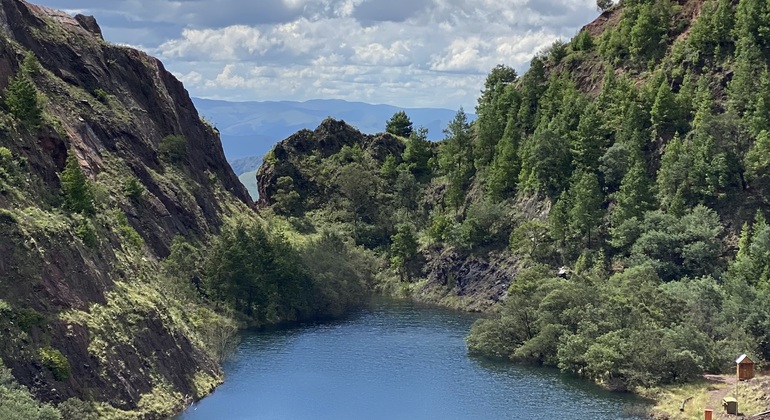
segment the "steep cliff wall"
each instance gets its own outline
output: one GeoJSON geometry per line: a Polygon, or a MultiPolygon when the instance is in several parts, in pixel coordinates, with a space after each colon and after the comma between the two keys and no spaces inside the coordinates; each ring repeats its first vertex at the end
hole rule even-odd
{"type": "Polygon", "coordinates": [[[226,218],[251,211],[251,199],[226,162],[216,130],[201,120],[181,82],[175,79],[157,59],[137,50],[104,42],[97,22],[90,17],[70,15],[17,0],[0,0],[0,87],[5,105],[0,111],[0,346],[0,357],[18,380],[42,400],[58,403],[71,398],[100,402],[104,413],[131,410],[149,417],[171,413],[184,399],[200,398],[221,380],[221,373],[201,334],[201,326],[219,316],[209,309],[183,305],[163,278],[160,260],[168,256],[176,236],[198,247],[219,231],[226,218]],[[28,125],[9,107],[9,82],[23,76],[34,84],[43,122],[28,125]],[[68,207],[61,180],[70,156],[75,157],[92,197],[93,211],[75,211],[68,207]]]}

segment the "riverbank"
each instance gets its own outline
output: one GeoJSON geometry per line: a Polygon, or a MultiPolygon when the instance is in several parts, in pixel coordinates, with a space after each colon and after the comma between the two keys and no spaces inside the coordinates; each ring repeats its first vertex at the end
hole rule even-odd
{"type": "Polygon", "coordinates": [[[639,392],[657,402],[651,410],[651,417],[658,420],[673,420],[700,419],[704,418],[704,409],[714,409],[714,420],[733,419],[737,416],[725,414],[721,404],[722,399],[726,397],[733,397],[737,399],[740,416],[747,419],[758,419],[757,414],[762,413],[770,409],[770,376],[760,376],[748,381],[737,382],[735,375],[705,375],[702,380],[692,383],[639,392]]]}

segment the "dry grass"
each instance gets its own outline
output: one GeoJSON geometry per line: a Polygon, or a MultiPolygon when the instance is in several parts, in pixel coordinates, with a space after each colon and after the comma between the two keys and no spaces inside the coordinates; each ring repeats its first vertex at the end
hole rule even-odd
{"type": "Polygon", "coordinates": [[[648,393],[648,396],[657,400],[657,405],[651,410],[655,419],[684,420],[698,420],[704,418],[704,409],[709,408],[714,410],[713,420],[723,420],[737,418],[723,413],[721,405],[721,399],[726,396],[737,398],[740,413],[748,417],[764,411],[770,408],[770,378],[760,377],[751,381],[734,384],[705,379],[696,383],[677,386],[670,386],[661,388],[648,393]],[[684,406],[684,410],[680,411],[683,400],[690,398],[684,406]]]}
{"type": "Polygon", "coordinates": [[[654,397],[658,402],[652,411],[655,418],[677,420],[694,419],[703,419],[704,410],[709,402],[710,398],[710,392],[726,388],[729,384],[712,382],[705,380],[688,384],[664,387],[658,390],[654,397]],[[688,398],[692,398],[684,404],[684,411],[679,411],[682,406],[682,402],[688,398]]]}

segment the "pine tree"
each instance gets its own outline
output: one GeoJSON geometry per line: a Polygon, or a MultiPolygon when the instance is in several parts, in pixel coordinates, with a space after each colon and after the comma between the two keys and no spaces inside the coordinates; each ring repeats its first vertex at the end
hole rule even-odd
{"type": "Polygon", "coordinates": [[[391,239],[390,259],[392,264],[397,267],[401,280],[411,281],[411,273],[410,266],[417,255],[417,251],[418,245],[411,225],[407,224],[402,224],[397,227],[397,232],[391,239]]]}
{"type": "Polygon", "coordinates": [[[603,129],[602,118],[596,105],[592,104],[585,108],[580,120],[571,148],[575,168],[589,171],[593,171],[597,169],[599,164],[599,160],[606,150],[607,140],[607,136],[603,129]]]}
{"type": "Polygon", "coordinates": [[[518,108],[518,92],[511,86],[517,81],[517,75],[514,69],[504,65],[497,65],[486,78],[485,86],[478,100],[476,111],[478,118],[474,125],[476,133],[476,140],[474,144],[474,157],[476,169],[481,169],[490,163],[493,157],[497,143],[501,140],[508,121],[508,115],[512,108],[518,108]]]}
{"type": "Polygon", "coordinates": [[[413,130],[408,139],[405,150],[403,154],[403,159],[413,174],[417,177],[430,174],[431,171],[429,161],[432,156],[431,144],[427,139],[427,129],[421,127],[416,130],[413,130]]]}
{"type": "Polygon", "coordinates": [[[514,117],[512,114],[502,139],[497,145],[495,155],[489,170],[487,180],[487,191],[490,197],[495,201],[503,200],[516,191],[517,183],[520,170],[520,164],[518,152],[520,140],[520,133],[514,117]]]}
{"type": "Polygon", "coordinates": [[[77,158],[74,154],[70,154],[67,159],[65,168],[60,176],[62,189],[64,193],[65,208],[72,212],[90,214],[94,214],[94,199],[92,190],[86,177],[81,168],[77,158]]]}
{"type": "Polygon", "coordinates": [[[569,217],[571,230],[584,239],[589,247],[591,243],[592,233],[596,230],[603,216],[603,212],[602,205],[604,201],[604,197],[600,189],[598,179],[594,173],[582,171],[576,172],[573,176],[574,180],[569,192],[572,200],[572,205],[568,213],[569,217]]]}
{"type": "Polygon", "coordinates": [[[12,78],[4,93],[4,102],[10,113],[27,127],[33,129],[39,127],[42,121],[42,110],[38,102],[37,93],[36,89],[31,79],[25,74],[21,73],[12,78]]]}
{"type": "Polygon", "coordinates": [[[442,172],[447,175],[448,183],[446,198],[449,205],[456,209],[462,204],[466,190],[474,173],[471,129],[472,128],[462,107],[444,131],[446,137],[441,145],[439,152],[439,166],[442,172]]]}
{"type": "Polygon", "coordinates": [[[404,110],[396,112],[387,122],[386,125],[386,132],[399,136],[404,137],[409,137],[413,130],[413,124],[408,116],[404,110]]]}
{"type": "Polygon", "coordinates": [[[653,198],[650,189],[652,183],[647,174],[643,160],[640,156],[636,156],[632,161],[631,167],[623,178],[620,188],[615,197],[616,204],[610,218],[613,226],[619,226],[622,222],[631,218],[636,217],[641,220],[645,212],[652,209],[653,198]]]}

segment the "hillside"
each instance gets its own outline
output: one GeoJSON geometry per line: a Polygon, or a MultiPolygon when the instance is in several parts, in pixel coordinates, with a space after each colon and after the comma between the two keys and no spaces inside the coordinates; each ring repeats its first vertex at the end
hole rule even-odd
{"type": "Polygon", "coordinates": [[[182,84],[156,59],[134,49],[105,43],[94,17],[70,15],[17,0],[0,0],[0,335],[0,418],[90,419],[95,418],[167,418],[210,392],[223,380],[219,362],[230,352],[237,328],[333,317],[363,303],[371,288],[371,273],[377,266],[337,236],[327,235],[299,244],[289,243],[253,211],[253,202],[226,161],[217,131],[200,117],[182,84]]]}
{"type": "Polygon", "coordinates": [[[407,138],[384,135],[366,136],[339,121],[327,120],[314,131],[303,130],[278,144],[266,157],[258,175],[261,207],[273,210],[298,235],[327,230],[341,231],[388,263],[384,289],[421,299],[462,307],[498,311],[497,318],[478,322],[467,339],[471,353],[560,367],[616,389],[635,389],[691,381],[705,372],[726,372],[740,353],[749,353],[754,360],[770,361],[770,314],[765,303],[770,295],[770,226],[766,222],[770,192],[766,187],[770,174],[770,89],[768,71],[770,52],[770,5],[763,0],[627,0],[609,9],[568,42],[559,42],[533,59],[529,72],[521,76],[503,64],[490,72],[477,105],[478,120],[471,122],[461,111],[448,125],[444,141],[431,145],[417,129],[407,138]]]}
{"type": "Polygon", "coordinates": [[[0,90],[3,104],[0,115],[0,325],[3,332],[0,342],[0,401],[0,417],[30,415],[10,402],[23,400],[23,392],[9,384],[19,381],[38,399],[60,405],[66,413],[96,406],[102,415],[126,416],[130,411],[147,417],[171,413],[188,399],[201,398],[223,379],[216,355],[205,336],[233,329],[232,322],[209,308],[179,301],[170,288],[172,275],[160,278],[160,261],[171,254],[176,242],[204,243],[220,232],[227,219],[249,210],[252,201],[226,162],[218,136],[198,115],[183,86],[155,59],[135,50],[105,43],[93,17],[69,15],[16,0],[0,1],[0,90]],[[98,406],[84,405],[83,401],[96,402],[98,406]]]}

